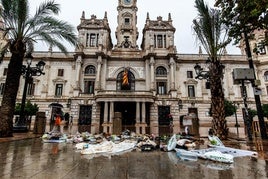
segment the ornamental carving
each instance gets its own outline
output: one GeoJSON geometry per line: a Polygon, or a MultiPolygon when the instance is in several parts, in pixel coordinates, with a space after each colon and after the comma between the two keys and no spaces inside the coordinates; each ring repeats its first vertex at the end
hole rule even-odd
{"type": "Polygon", "coordinates": [[[109,67],[108,70],[108,78],[113,78],[115,73],[119,68],[120,67],[109,67]]]}
{"type": "Polygon", "coordinates": [[[132,67],[138,74],[140,78],[144,78],[144,68],[142,67],[132,67]]]}

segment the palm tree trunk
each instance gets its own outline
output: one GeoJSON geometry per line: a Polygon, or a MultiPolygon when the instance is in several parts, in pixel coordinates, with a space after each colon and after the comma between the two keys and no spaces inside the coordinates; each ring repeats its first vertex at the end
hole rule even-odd
{"type": "Polygon", "coordinates": [[[220,138],[225,140],[228,136],[228,130],[226,121],[225,117],[224,98],[224,94],[222,86],[222,65],[218,61],[216,62],[211,64],[210,69],[211,67],[210,74],[211,72],[210,81],[211,85],[210,86],[211,94],[212,110],[211,108],[213,120],[212,121],[212,129],[214,133],[215,134],[220,138]]]}
{"type": "Polygon", "coordinates": [[[6,81],[0,112],[0,137],[6,137],[13,136],[13,117],[16,101],[17,96],[17,92],[19,87],[20,78],[21,74],[22,64],[24,56],[25,50],[23,42],[18,42],[17,40],[17,43],[12,43],[10,49],[12,54],[11,57],[8,67],[8,69],[6,81]]]}

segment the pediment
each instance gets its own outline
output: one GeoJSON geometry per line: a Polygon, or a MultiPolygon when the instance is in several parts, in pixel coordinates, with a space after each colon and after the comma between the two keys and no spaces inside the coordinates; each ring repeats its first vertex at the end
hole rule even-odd
{"type": "Polygon", "coordinates": [[[64,84],[68,81],[61,78],[56,78],[52,80],[54,84],[57,83],[62,83],[64,84]]]}
{"type": "Polygon", "coordinates": [[[147,28],[156,29],[171,30],[175,30],[175,28],[169,23],[165,21],[150,21],[149,26],[148,24],[147,28]]]}
{"type": "Polygon", "coordinates": [[[91,20],[86,20],[79,25],[81,26],[98,26],[103,25],[103,21],[102,20],[90,19],[91,20]]]}
{"type": "Polygon", "coordinates": [[[184,81],[184,84],[197,84],[199,82],[197,80],[193,79],[189,79],[186,81],[184,81]]]}

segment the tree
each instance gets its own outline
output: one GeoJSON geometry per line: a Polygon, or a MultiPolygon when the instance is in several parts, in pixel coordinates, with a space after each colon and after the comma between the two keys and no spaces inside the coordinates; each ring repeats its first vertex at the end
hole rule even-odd
{"type": "MultiPolygon", "coordinates": [[[[226,99],[224,101],[225,117],[225,118],[231,116],[236,113],[237,108],[234,104],[234,103],[231,102],[226,99]]],[[[212,116],[211,113],[212,115],[211,109],[210,107],[210,112],[209,110],[210,116],[212,116]]]]}
{"type": "MultiPolygon", "coordinates": [[[[257,30],[262,29],[266,30],[268,26],[268,0],[241,0],[237,1],[229,0],[216,0],[215,6],[220,7],[221,9],[221,20],[229,29],[229,37],[233,38],[236,44],[242,40],[244,40],[246,48],[245,50],[246,52],[249,64],[249,68],[253,69],[255,75],[254,64],[252,58],[251,47],[250,49],[249,41],[254,35],[254,31],[257,30]]],[[[257,112],[258,114],[259,122],[261,130],[261,135],[263,139],[267,139],[266,127],[265,126],[260,98],[260,95],[254,95],[255,99],[257,112]]],[[[251,82],[253,88],[257,87],[254,79],[251,82]]]]}
{"type": "Polygon", "coordinates": [[[268,118],[268,104],[263,104],[262,107],[264,116],[267,118],[268,118]]]}
{"type": "Polygon", "coordinates": [[[74,28],[66,22],[58,20],[53,16],[58,14],[60,10],[59,5],[52,0],[46,1],[40,5],[33,16],[30,16],[29,11],[29,4],[28,0],[1,0],[2,6],[0,17],[3,22],[1,29],[8,42],[1,52],[2,56],[8,49],[10,51],[11,55],[7,73],[5,90],[3,94],[2,105],[0,112],[1,119],[0,120],[0,137],[5,137],[12,136],[13,122],[13,117],[19,83],[20,79],[23,60],[26,54],[31,53],[34,48],[34,43],[39,40],[43,41],[52,47],[54,46],[61,50],[62,52],[67,53],[67,51],[63,44],[63,39],[73,45],[75,45],[77,41],[76,35],[74,33],[74,28]]]}
{"type": "Polygon", "coordinates": [[[237,108],[232,102],[227,100],[226,98],[224,102],[225,110],[225,117],[231,116],[236,113],[237,108]]]}
{"type": "MultiPolygon", "coordinates": [[[[32,116],[36,115],[36,114],[39,110],[39,108],[37,104],[35,103],[33,104],[29,101],[31,100],[28,100],[25,105],[25,107],[24,111],[27,123],[29,127],[29,130],[31,125],[32,116]]],[[[17,103],[15,107],[14,115],[20,115],[21,113],[21,103],[17,103]]]]}
{"type": "Polygon", "coordinates": [[[222,64],[220,59],[227,44],[230,42],[226,35],[228,31],[225,27],[220,20],[220,11],[216,9],[210,8],[205,4],[203,0],[195,0],[195,6],[198,12],[198,17],[193,20],[193,29],[196,35],[197,39],[201,44],[207,53],[209,57],[208,61],[209,63],[209,78],[211,94],[211,100],[212,104],[211,109],[213,119],[212,122],[212,129],[214,134],[223,139],[226,139],[228,135],[228,129],[226,123],[225,117],[224,100],[224,94],[222,86],[223,72],[224,67],[222,64]]]}
{"type": "MultiPolygon", "coordinates": [[[[36,103],[32,104],[29,100],[26,102],[25,109],[25,115],[26,115],[28,119],[32,117],[31,116],[37,115],[36,114],[39,110],[39,108],[37,104],[36,103]]],[[[21,103],[17,103],[15,107],[15,109],[14,114],[16,115],[20,115],[21,105],[21,103]]]]}
{"type": "Polygon", "coordinates": [[[221,8],[221,19],[225,25],[226,24],[230,29],[229,32],[229,36],[233,38],[235,40],[235,44],[240,42],[240,41],[244,39],[244,33],[248,34],[249,38],[254,36],[254,31],[258,29],[267,29],[268,21],[268,1],[266,0],[241,0],[237,1],[229,0],[216,0],[215,6],[221,8]]]}

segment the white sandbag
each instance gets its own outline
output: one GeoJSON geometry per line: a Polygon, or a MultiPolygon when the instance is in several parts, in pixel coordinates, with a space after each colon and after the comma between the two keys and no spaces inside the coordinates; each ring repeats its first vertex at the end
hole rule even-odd
{"type": "Polygon", "coordinates": [[[168,142],[167,146],[167,150],[170,151],[175,149],[177,144],[176,134],[174,134],[170,139],[168,142]]]}
{"type": "Polygon", "coordinates": [[[233,159],[234,157],[232,155],[228,154],[224,154],[219,151],[211,151],[204,153],[204,157],[207,159],[214,161],[222,162],[227,163],[233,163],[233,159]]]}

